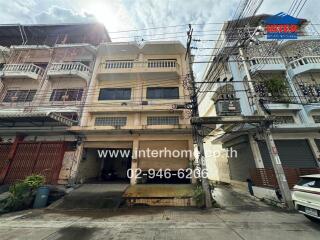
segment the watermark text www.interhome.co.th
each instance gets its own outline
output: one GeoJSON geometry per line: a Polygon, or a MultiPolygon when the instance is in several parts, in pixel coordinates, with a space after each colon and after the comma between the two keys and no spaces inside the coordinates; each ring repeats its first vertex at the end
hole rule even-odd
{"type": "MultiPolygon", "coordinates": [[[[173,150],[165,148],[161,149],[152,149],[148,148],[144,149],[133,149],[135,150],[127,149],[101,149],[97,150],[99,158],[105,158],[109,157],[112,158],[116,158],[120,157],[123,158],[127,158],[131,157],[135,159],[136,158],[191,158],[195,155],[192,150],[173,150]]],[[[230,148],[229,149],[206,151],[206,157],[213,157],[217,158],[221,156],[224,156],[233,158],[237,158],[237,150],[230,148]]]]}

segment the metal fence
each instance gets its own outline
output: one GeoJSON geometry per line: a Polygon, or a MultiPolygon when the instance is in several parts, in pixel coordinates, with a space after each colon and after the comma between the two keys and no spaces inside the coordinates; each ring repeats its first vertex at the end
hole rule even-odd
{"type": "MultiPolygon", "coordinates": [[[[251,178],[255,186],[265,187],[276,188],[278,187],[278,185],[275,173],[273,168],[257,168],[255,169],[251,169],[250,172],[251,178]]],[[[320,174],[320,168],[284,168],[284,172],[286,176],[290,188],[292,188],[299,181],[299,177],[304,175],[313,174],[320,174]]]]}

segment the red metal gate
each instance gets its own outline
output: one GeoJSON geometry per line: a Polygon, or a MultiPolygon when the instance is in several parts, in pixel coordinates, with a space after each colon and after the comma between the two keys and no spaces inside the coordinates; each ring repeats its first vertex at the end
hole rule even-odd
{"type": "Polygon", "coordinates": [[[0,172],[2,171],[4,167],[6,162],[8,159],[9,154],[12,144],[8,143],[9,144],[0,144],[0,172]]]}
{"type": "Polygon", "coordinates": [[[44,175],[46,179],[46,183],[50,184],[54,184],[57,182],[62,163],[65,150],[65,142],[19,142],[15,152],[6,171],[3,183],[12,183],[18,180],[22,180],[27,176],[33,174],[39,174],[44,175]]]}

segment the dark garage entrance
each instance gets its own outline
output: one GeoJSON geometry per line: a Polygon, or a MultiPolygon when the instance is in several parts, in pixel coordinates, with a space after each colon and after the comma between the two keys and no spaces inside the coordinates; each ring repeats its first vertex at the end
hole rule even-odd
{"type": "Polygon", "coordinates": [[[131,168],[132,153],[132,149],[125,149],[123,148],[119,149],[113,148],[109,148],[111,149],[99,149],[100,153],[104,152],[103,156],[99,155],[98,156],[98,157],[101,161],[101,180],[104,181],[124,181],[129,182],[130,180],[127,175],[127,170],[131,168]]]}

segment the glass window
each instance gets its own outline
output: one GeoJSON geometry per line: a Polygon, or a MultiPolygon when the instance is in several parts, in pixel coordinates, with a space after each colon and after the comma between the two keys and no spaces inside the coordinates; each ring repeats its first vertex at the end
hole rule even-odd
{"type": "Polygon", "coordinates": [[[130,100],[131,98],[131,88],[101,88],[100,91],[98,100],[130,100]]]}
{"type": "Polygon", "coordinates": [[[83,93],[83,89],[54,89],[50,97],[50,101],[81,101],[83,93]]]}
{"type": "Polygon", "coordinates": [[[151,87],[147,88],[147,99],[179,99],[179,88],[177,87],[151,87]]]}
{"type": "Polygon", "coordinates": [[[31,102],[33,99],[36,93],[36,90],[7,90],[6,94],[3,100],[3,102],[31,102]]]}
{"type": "Polygon", "coordinates": [[[306,178],[301,178],[297,184],[297,185],[305,187],[320,188],[320,180],[319,178],[305,177],[306,178]]]}

